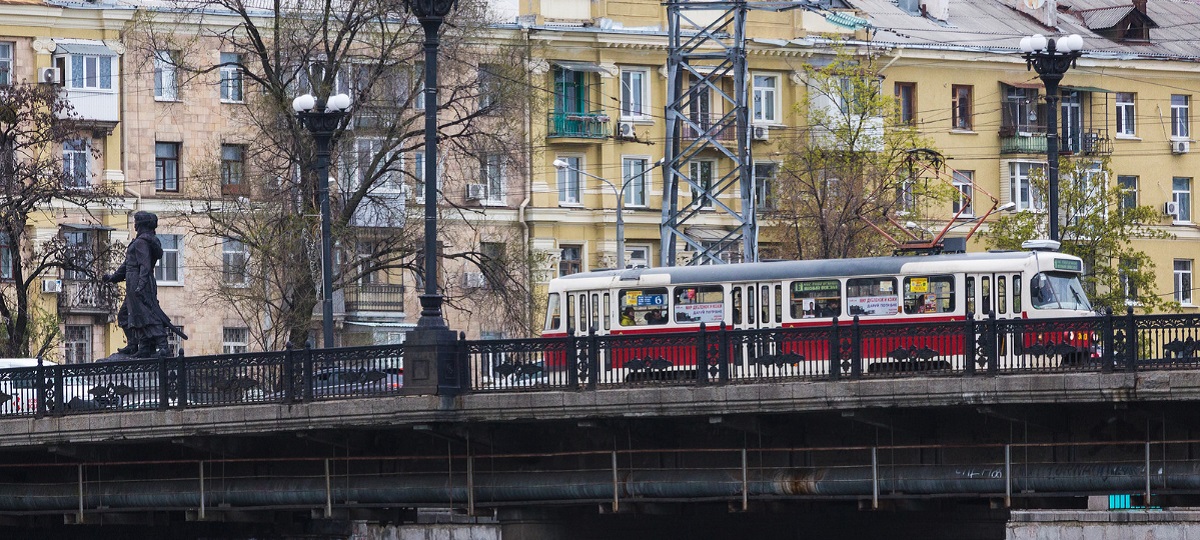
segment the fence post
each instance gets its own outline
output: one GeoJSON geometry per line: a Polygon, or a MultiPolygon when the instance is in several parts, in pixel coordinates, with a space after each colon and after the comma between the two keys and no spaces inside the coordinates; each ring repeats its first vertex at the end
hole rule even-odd
{"type": "Polygon", "coordinates": [[[839,332],[838,317],[834,316],[831,322],[829,341],[828,345],[829,363],[829,376],[830,380],[838,380],[840,377],[840,339],[839,332]]]}
{"type": "Polygon", "coordinates": [[[178,356],[177,381],[177,406],[182,409],[186,407],[188,399],[188,375],[186,370],[187,366],[184,356],[178,356]]]}
{"type": "Polygon", "coordinates": [[[158,379],[159,389],[159,410],[165,410],[169,408],[169,385],[168,381],[169,373],[169,357],[162,355],[159,359],[158,379]]]}
{"type": "Polygon", "coordinates": [[[1113,312],[1110,306],[1105,311],[1102,333],[1099,346],[1102,347],[1101,352],[1102,372],[1107,373],[1112,373],[1114,366],[1113,350],[1114,336],[1114,331],[1113,312]]]}
{"type": "Polygon", "coordinates": [[[856,379],[860,378],[862,374],[862,359],[861,332],[859,316],[855,315],[852,320],[852,324],[851,328],[852,334],[851,365],[851,378],[856,379]]]}
{"type": "Polygon", "coordinates": [[[294,347],[291,341],[285,342],[285,356],[283,370],[283,377],[282,386],[283,398],[282,402],[285,404],[290,404],[294,402],[295,398],[295,368],[294,364],[295,360],[295,354],[294,347]]]}
{"type": "Polygon", "coordinates": [[[704,322],[700,322],[699,331],[696,343],[696,377],[698,385],[706,385],[708,382],[708,368],[706,330],[706,326],[704,322]]]}
{"type": "Polygon", "coordinates": [[[597,387],[597,380],[599,376],[599,340],[597,335],[595,326],[589,326],[587,349],[587,359],[590,375],[588,385],[588,390],[595,390],[597,387]]]}
{"type": "Polygon", "coordinates": [[[1137,371],[1137,362],[1140,354],[1140,350],[1138,340],[1137,323],[1134,314],[1134,308],[1128,305],[1126,320],[1126,336],[1125,367],[1126,371],[1133,372],[1137,371]]]}
{"type": "Polygon", "coordinates": [[[718,375],[721,382],[728,382],[730,379],[729,337],[727,328],[725,323],[721,322],[718,333],[718,339],[719,349],[717,357],[718,363],[718,375]]]}
{"type": "Polygon", "coordinates": [[[40,355],[37,359],[37,366],[35,372],[37,380],[35,388],[36,402],[34,409],[35,417],[40,418],[44,416],[47,408],[46,403],[47,391],[45,387],[46,378],[44,373],[45,368],[43,359],[40,355]]]}
{"type": "Polygon", "coordinates": [[[574,328],[568,325],[566,336],[567,340],[564,359],[567,370],[567,382],[569,387],[573,388],[577,388],[579,383],[579,368],[577,350],[578,352],[574,328]]]}
{"type": "Polygon", "coordinates": [[[988,362],[987,371],[989,375],[994,375],[998,373],[1000,333],[995,309],[989,311],[988,328],[990,339],[987,345],[988,362]]]}
{"type": "Polygon", "coordinates": [[[314,361],[311,341],[306,341],[305,345],[303,371],[302,375],[303,385],[303,400],[310,403],[313,399],[313,389],[314,361]]]}
{"type": "Polygon", "coordinates": [[[963,371],[965,376],[975,376],[976,346],[976,323],[974,319],[974,313],[967,311],[964,323],[963,345],[964,357],[963,371]]]}

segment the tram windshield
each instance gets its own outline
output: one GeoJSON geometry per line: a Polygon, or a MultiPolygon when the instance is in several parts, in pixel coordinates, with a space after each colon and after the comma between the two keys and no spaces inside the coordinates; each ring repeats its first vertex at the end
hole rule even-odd
{"type": "Polygon", "coordinates": [[[1031,280],[1030,293],[1032,306],[1036,309],[1065,309],[1091,311],[1092,308],[1077,274],[1062,272],[1044,272],[1034,275],[1031,280]]]}

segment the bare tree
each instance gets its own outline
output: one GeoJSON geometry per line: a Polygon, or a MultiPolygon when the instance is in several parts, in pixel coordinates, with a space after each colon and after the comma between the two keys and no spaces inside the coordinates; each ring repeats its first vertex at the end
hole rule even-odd
{"type": "Polygon", "coordinates": [[[93,183],[89,173],[81,168],[66,170],[61,153],[64,143],[81,138],[79,117],[54,85],[21,83],[0,88],[0,240],[0,272],[6,283],[0,298],[0,315],[3,333],[0,343],[0,356],[15,357],[45,356],[54,346],[59,320],[31,302],[31,294],[38,292],[41,279],[61,269],[93,277],[104,267],[105,250],[91,251],[85,256],[60,236],[36,246],[32,233],[31,218],[51,207],[75,207],[84,212],[111,205],[113,194],[109,187],[93,183]]]}
{"type": "MultiPolygon", "coordinates": [[[[457,204],[468,183],[478,183],[482,160],[490,153],[499,153],[507,164],[520,162],[521,115],[499,114],[521,107],[523,51],[490,34],[483,0],[462,1],[449,24],[441,46],[439,110],[442,156],[424,156],[422,115],[424,104],[419,25],[394,2],[379,0],[321,1],[256,5],[234,0],[198,0],[182,12],[159,12],[146,17],[139,26],[140,58],[152,59],[157,50],[180,51],[169,58],[181,75],[180,85],[207,84],[234,73],[246,82],[245,103],[233,125],[245,145],[245,171],[233,171],[214,159],[205,183],[195,189],[191,225],[199,234],[215,239],[230,238],[245,246],[249,256],[236,288],[214,283],[210,295],[238,309],[265,349],[307,341],[320,291],[320,244],[314,146],[290,107],[293,96],[309,92],[321,98],[345,92],[354,100],[348,115],[334,135],[333,239],[339,253],[333,288],[340,289],[373,275],[410,273],[421,280],[422,232],[413,215],[413,198],[423,181],[437,181],[446,195],[439,205],[447,238],[476,238],[487,225],[486,208],[457,204]],[[424,179],[420,163],[427,158],[449,163],[448,155],[463,156],[464,167],[449,168],[437,179],[424,179]],[[213,49],[223,52],[219,63],[211,62],[213,49]]],[[[503,287],[492,288],[493,301],[528,303],[527,275],[518,258],[508,258],[503,287]]],[[[489,264],[476,258],[477,246],[457,241],[446,244],[442,257],[466,260],[482,269],[489,264]]],[[[463,305],[463,297],[478,298],[478,292],[446,288],[448,305],[463,305]]]]}

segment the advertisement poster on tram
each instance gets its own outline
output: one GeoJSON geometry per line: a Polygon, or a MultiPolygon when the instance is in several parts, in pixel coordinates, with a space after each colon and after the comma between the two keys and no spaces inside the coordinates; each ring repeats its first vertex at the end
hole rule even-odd
{"type": "Polygon", "coordinates": [[[859,315],[866,316],[889,315],[895,315],[897,312],[898,301],[896,296],[867,296],[865,297],[848,297],[848,312],[850,316],[859,315]]]}

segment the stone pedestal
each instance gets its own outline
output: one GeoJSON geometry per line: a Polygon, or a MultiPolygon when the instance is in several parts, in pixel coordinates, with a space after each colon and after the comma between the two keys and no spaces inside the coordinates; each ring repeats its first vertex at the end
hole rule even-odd
{"type": "Polygon", "coordinates": [[[468,384],[465,358],[459,345],[457,333],[450,329],[418,329],[407,333],[405,346],[403,394],[408,395],[456,395],[466,390],[468,384]]]}

